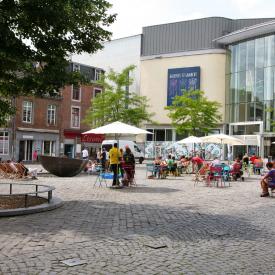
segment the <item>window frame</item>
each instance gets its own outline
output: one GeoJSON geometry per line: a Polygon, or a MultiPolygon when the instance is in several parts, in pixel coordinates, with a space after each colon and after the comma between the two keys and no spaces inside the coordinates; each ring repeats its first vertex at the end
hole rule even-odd
{"type": "Polygon", "coordinates": [[[72,84],[71,87],[71,99],[72,101],[81,102],[82,90],[80,85],[78,85],[79,89],[79,99],[74,99],[73,95],[74,97],[74,86],[76,86],[72,84]]]}
{"type": "Polygon", "coordinates": [[[57,112],[57,106],[54,104],[48,104],[47,111],[47,125],[51,126],[55,126],[57,124],[56,120],[57,114],[56,116],[57,112]],[[50,121],[52,117],[52,112],[49,119],[49,111],[52,111],[50,112],[54,111],[54,121],[52,124],[50,121]],[[50,106],[52,106],[55,108],[53,109],[49,109],[50,106]]]}
{"type": "MultiPolygon", "coordinates": [[[[22,106],[22,122],[25,123],[32,124],[33,122],[33,112],[34,114],[33,109],[33,103],[32,101],[24,100],[23,99],[22,106]],[[24,118],[25,103],[30,103],[31,110],[30,111],[30,121],[25,121],[24,118]]],[[[26,117],[27,119],[27,114],[26,117]]],[[[26,107],[28,107],[27,105],[26,107]]]]}
{"type": "Polygon", "coordinates": [[[96,89],[98,92],[99,90],[102,95],[102,88],[100,88],[94,87],[93,90],[93,98],[97,97],[96,96],[96,91],[95,93],[96,89]]]}
{"type": "Polygon", "coordinates": [[[71,128],[80,129],[81,113],[81,107],[79,106],[71,106],[71,128]],[[78,126],[73,126],[73,109],[78,109],[79,111],[79,113],[78,126]]]}
{"type": "Polygon", "coordinates": [[[96,81],[100,80],[100,76],[102,72],[101,70],[97,69],[95,69],[95,81],[96,81]]]}
{"type": "Polygon", "coordinates": [[[0,130],[1,133],[3,133],[3,142],[1,147],[0,145],[0,155],[9,155],[9,132],[4,130],[0,130]],[[5,148],[7,148],[7,153],[5,153],[5,148]],[[7,146],[7,147],[5,146],[6,144],[7,146]],[[7,140],[6,138],[7,136],[7,140]]]}

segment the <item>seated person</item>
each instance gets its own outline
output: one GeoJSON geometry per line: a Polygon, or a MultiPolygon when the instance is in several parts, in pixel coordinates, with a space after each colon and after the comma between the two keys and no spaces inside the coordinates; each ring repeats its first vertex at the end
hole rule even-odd
{"type": "Polygon", "coordinates": [[[160,169],[160,165],[162,161],[162,157],[160,156],[158,156],[158,158],[157,156],[153,162],[155,167],[154,175],[156,178],[156,175],[159,171],[160,169]]]}
{"type": "Polygon", "coordinates": [[[269,171],[266,175],[262,178],[261,183],[262,192],[261,197],[265,197],[269,196],[268,188],[270,188],[275,189],[275,173],[274,164],[272,162],[268,162],[266,165],[266,166],[269,171]]]}
{"type": "Polygon", "coordinates": [[[241,175],[243,175],[242,166],[241,162],[239,158],[236,158],[234,164],[233,162],[232,168],[230,172],[234,180],[238,180],[236,179],[241,178],[243,181],[244,179],[245,178],[241,175]]]}
{"type": "Polygon", "coordinates": [[[93,174],[91,173],[96,172],[96,167],[97,161],[93,161],[89,160],[86,166],[86,172],[89,174],[93,174]]]}
{"type": "Polygon", "coordinates": [[[212,162],[211,161],[211,166],[214,166],[221,165],[221,162],[219,158],[217,157],[216,156],[212,162]]]}
{"type": "Polygon", "coordinates": [[[161,160],[161,162],[159,166],[159,177],[164,177],[166,176],[166,172],[168,168],[168,166],[166,160],[161,160]]]}
{"type": "Polygon", "coordinates": [[[38,179],[37,176],[37,170],[39,169],[35,168],[28,168],[24,165],[22,160],[19,160],[18,162],[24,170],[24,176],[26,176],[30,175],[32,178],[33,179],[38,179]]]}
{"type": "Polygon", "coordinates": [[[174,156],[172,159],[171,155],[168,155],[167,166],[167,167],[169,171],[170,172],[174,174],[176,170],[176,168],[174,164],[175,164],[175,160],[174,156]]]}
{"type": "Polygon", "coordinates": [[[254,161],[253,165],[253,169],[255,174],[260,174],[260,172],[263,167],[263,159],[261,157],[257,157],[254,161]]]}

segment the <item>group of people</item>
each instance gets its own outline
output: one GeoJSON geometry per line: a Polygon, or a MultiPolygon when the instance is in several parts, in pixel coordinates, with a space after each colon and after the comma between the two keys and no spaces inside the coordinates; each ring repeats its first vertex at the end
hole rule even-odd
{"type": "Polygon", "coordinates": [[[124,153],[122,149],[118,149],[118,144],[116,143],[115,142],[111,150],[110,148],[109,154],[110,168],[113,173],[113,181],[112,185],[115,186],[119,186],[120,184],[118,174],[119,176],[119,171],[120,171],[122,179],[122,183],[124,186],[128,186],[133,183],[134,176],[135,172],[135,159],[133,153],[132,153],[130,148],[126,144],[125,149],[124,153]]]}
{"type": "Polygon", "coordinates": [[[153,162],[156,169],[155,170],[155,177],[158,172],[159,177],[165,177],[167,173],[170,173],[176,176],[180,173],[184,172],[188,173],[188,169],[190,166],[190,173],[194,172],[195,170],[199,170],[202,166],[204,162],[204,160],[198,155],[191,157],[181,156],[177,161],[174,155],[173,157],[170,153],[167,158],[168,159],[165,159],[160,156],[156,157],[154,161],[153,162]]]}
{"type": "MultiPolygon", "coordinates": [[[[117,142],[113,146],[108,153],[104,147],[102,150],[97,152],[97,156],[95,161],[89,160],[85,170],[89,173],[96,172],[99,166],[102,173],[109,170],[113,172],[113,181],[112,186],[116,186],[120,185],[119,179],[119,175],[121,175],[123,185],[127,186],[128,185],[132,184],[134,178],[135,170],[135,158],[128,145],[125,146],[125,152],[121,147],[119,150],[117,142]]],[[[82,152],[82,159],[89,159],[88,151],[85,147],[82,152]]]]}

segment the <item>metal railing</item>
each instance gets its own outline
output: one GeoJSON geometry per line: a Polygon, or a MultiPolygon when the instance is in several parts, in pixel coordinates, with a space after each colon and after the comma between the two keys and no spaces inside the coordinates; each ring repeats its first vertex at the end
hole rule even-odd
{"type": "Polygon", "coordinates": [[[26,209],[28,206],[28,199],[31,195],[32,197],[34,196],[39,197],[38,194],[48,193],[47,194],[47,200],[49,204],[52,198],[52,191],[55,190],[55,187],[50,186],[46,185],[37,184],[11,183],[0,183],[0,187],[2,185],[9,185],[9,193],[4,194],[0,194],[0,199],[1,197],[12,196],[24,196],[24,205],[26,209]],[[25,192],[13,193],[13,189],[14,185],[23,186],[33,186],[35,189],[35,191],[25,192]],[[39,191],[39,187],[43,188],[45,189],[40,190],[39,191]]]}

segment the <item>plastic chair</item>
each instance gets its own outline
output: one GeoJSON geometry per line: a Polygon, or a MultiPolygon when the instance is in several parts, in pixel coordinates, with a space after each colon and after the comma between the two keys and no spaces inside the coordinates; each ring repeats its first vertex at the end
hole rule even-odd
{"type": "Polygon", "coordinates": [[[216,183],[216,187],[219,187],[219,182],[221,182],[221,187],[224,182],[223,175],[223,170],[222,166],[210,166],[210,169],[209,174],[207,180],[208,180],[208,184],[211,185],[211,180],[216,183]]]}
{"type": "Polygon", "coordinates": [[[147,163],[146,166],[146,179],[148,176],[148,172],[149,172],[153,173],[150,175],[154,176],[156,171],[156,168],[154,163],[147,163]]]}
{"type": "Polygon", "coordinates": [[[111,174],[109,173],[105,173],[105,172],[100,166],[100,171],[99,169],[98,174],[94,184],[95,187],[98,182],[100,188],[101,186],[102,188],[102,183],[106,183],[105,184],[107,188],[107,183],[106,178],[108,178],[108,174],[111,174]]]}
{"type": "Polygon", "coordinates": [[[128,186],[132,185],[133,186],[137,186],[136,181],[134,176],[135,174],[135,170],[133,166],[134,165],[130,165],[124,164],[122,167],[124,171],[124,179],[122,179],[122,182],[128,185],[128,186]]]}

